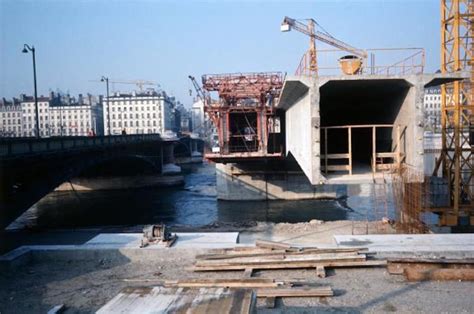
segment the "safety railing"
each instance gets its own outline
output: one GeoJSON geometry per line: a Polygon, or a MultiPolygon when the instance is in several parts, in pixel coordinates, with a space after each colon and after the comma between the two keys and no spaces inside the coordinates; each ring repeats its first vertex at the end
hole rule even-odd
{"type": "MultiPolygon", "coordinates": [[[[353,74],[354,76],[363,75],[363,76],[370,75],[400,75],[423,74],[425,65],[425,52],[423,48],[384,48],[380,49],[367,49],[368,58],[362,60],[362,64],[360,70],[353,74]]],[[[348,55],[348,53],[340,50],[332,49],[326,50],[318,50],[317,55],[318,59],[317,74],[310,69],[310,64],[309,51],[303,55],[294,75],[303,76],[321,76],[344,75],[338,62],[340,58],[348,55]]]]}
{"type": "Polygon", "coordinates": [[[110,146],[122,144],[141,142],[158,141],[162,140],[160,134],[138,134],[134,135],[101,136],[93,137],[60,137],[42,138],[38,139],[34,138],[16,138],[0,139],[0,157],[11,157],[31,154],[48,153],[69,150],[89,148],[103,146],[110,146]]]}
{"type": "Polygon", "coordinates": [[[371,145],[372,149],[371,156],[371,168],[373,173],[382,170],[387,170],[399,168],[402,162],[404,155],[401,148],[402,138],[404,135],[401,125],[387,124],[375,124],[373,125],[359,125],[333,126],[321,127],[321,136],[323,136],[324,146],[320,150],[324,152],[320,155],[321,163],[321,169],[327,174],[331,171],[348,171],[349,175],[353,175],[353,168],[352,129],[372,129],[371,140],[371,145]],[[331,130],[347,130],[347,152],[339,153],[333,153],[329,152],[329,137],[328,135],[331,130]],[[391,145],[392,151],[381,151],[377,149],[377,129],[382,129],[387,128],[395,130],[394,139],[395,143],[391,145]]]}

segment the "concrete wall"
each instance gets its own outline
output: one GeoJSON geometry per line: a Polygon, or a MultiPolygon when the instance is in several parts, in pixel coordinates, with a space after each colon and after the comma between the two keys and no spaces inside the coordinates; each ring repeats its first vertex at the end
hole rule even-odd
{"type": "MultiPolygon", "coordinates": [[[[423,105],[424,85],[420,76],[411,76],[407,78],[407,82],[411,85],[394,123],[402,126],[401,132],[402,134],[401,152],[405,154],[405,163],[420,169],[424,169],[423,150],[423,135],[424,131],[423,124],[423,105]]],[[[392,138],[396,139],[396,134],[393,134],[392,138]]],[[[394,129],[392,133],[396,133],[394,129]]]]}

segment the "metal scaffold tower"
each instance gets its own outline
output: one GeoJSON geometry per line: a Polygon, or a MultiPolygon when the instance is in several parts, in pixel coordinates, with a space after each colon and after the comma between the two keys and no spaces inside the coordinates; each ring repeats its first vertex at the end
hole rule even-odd
{"type": "Polygon", "coordinates": [[[474,77],[472,64],[474,55],[473,34],[474,0],[441,0],[441,73],[470,72],[470,79],[445,84],[441,86],[441,99],[442,149],[440,158],[436,164],[434,175],[436,175],[441,166],[443,176],[448,182],[451,202],[450,207],[445,209],[441,213],[441,225],[455,226],[459,224],[459,217],[471,217],[471,225],[473,221],[474,197],[474,173],[471,134],[474,121],[472,116],[473,104],[473,91],[471,87],[474,77]]]}

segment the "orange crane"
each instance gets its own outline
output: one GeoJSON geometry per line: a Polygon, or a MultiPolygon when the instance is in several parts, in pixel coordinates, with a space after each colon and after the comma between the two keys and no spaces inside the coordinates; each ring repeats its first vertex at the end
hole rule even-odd
{"type": "Polygon", "coordinates": [[[308,64],[309,71],[312,75],[317,76],[318,71],[316,45],[316,40],[318,40],[341,50],[349,52],[358,57],[363,59],[367,58],[367,52],[363,50],[355,48],[344,42],[333,37],[326,31],[322,32],[315,29],[316,25],[320,25],[313,19],[297,20],[289,17],[285,17],[281,25],[281,32],[287,32],[293,29],[298,31],[310,37],[310,44],[308,52],[309,54],[309,59],[308,64]]]}

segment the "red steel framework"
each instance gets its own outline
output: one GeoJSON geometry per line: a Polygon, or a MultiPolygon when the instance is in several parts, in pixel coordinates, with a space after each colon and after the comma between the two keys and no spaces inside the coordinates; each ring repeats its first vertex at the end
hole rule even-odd
{"type": "Polygon", "coordinates": [[[212,100],[207,96],[205,100],[205,111],[217,129],[219,146],[219,150],[205,155],[208,159],[216,161],[223,161],[232,159],[253,158],[281,157],[281,152],[268,152],[268,146],[269,134],[275,122],[275,106],[283,86],[284,76],[281,72],[265,72],[261,73],[238,73],[202,75],[203,89],[209,93],[217,92],[219,100],[212,100]],[[251,133],[237,132],[231,128],[238,118],[247,123],[247,129],[251,129],[251,133]],[[246,144],[249,138],[255,139],[255,145],[250,147],[246,144]],[[256,126],[249,122],[248,115],[256,119],[256,126]],[[242,143],[240,147],[235,142],[242,143]]]}

